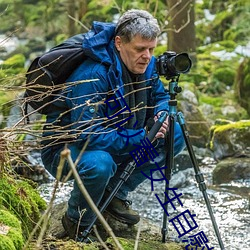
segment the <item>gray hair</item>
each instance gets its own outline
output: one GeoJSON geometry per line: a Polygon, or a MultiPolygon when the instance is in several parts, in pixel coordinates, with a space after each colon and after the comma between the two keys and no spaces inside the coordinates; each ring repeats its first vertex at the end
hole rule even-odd
{"type": "Polygon", "coordinates": [[[126,12],[120,17],[116,26],[116,36],[120,36],[126,43],[130,42],[135,35],[139,35],[143,38],[148,40],[152,40],[156,38],[160,33],[160,29],[157,20],[148,12],[144,10],[137,10],[133,9],[126,12]]]}

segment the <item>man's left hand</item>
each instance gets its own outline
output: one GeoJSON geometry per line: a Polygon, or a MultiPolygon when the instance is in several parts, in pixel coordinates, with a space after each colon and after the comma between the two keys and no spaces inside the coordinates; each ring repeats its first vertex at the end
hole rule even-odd
{"type": "MultiPolygon", "coordinates": [[[[164,138],[165,138],[166,133],[169,131],[169,122],[168,115],[167,117],[163,123],[161,127],[157,133],[155,137],[155,139],[164,138]]],[[[162,111],[158,113],[154,118],[155,122],[157,121],[160,116],[160,115],[162,112],[162,111]]]]}

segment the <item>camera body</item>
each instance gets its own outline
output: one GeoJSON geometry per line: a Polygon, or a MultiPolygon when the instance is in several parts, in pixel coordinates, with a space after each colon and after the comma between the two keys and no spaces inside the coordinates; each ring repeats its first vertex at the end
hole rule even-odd
{"type": "Polygon", "coordinates": [[[187,53],[183,53],[177,54],[173,51],[169,51],[165,52],[157,58],[156,63],[156,65],[157,73],[162,76],[165,76],[168,80],[178,76],[182,73],[187,73],[190,69],[192,65],[192,62],[190,58],[187,53]]]}

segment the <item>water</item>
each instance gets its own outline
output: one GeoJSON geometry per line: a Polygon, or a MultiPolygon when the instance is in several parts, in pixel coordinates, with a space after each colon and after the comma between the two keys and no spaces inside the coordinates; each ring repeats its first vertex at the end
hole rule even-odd
{"type": "MultiPolygon", "coordinates": [[[[205,158],[202,164],[201,170],[204,176],[207,188],[207,192],[213,211],[224,245],[226,250],[235,250],[250,249],[250,202],[249,198],[250,188],[250,180],[241,180],[227,184],[213,186],[211,175],[215,164],[212,158],[205,158]]],[[[216,235],[202,194],[199,190],[194,175],[194,171],[191,167],[173,175],[170,185],[178,187],[176,193],[182,193],[180,199],[183,204],[175,203],[176,211],[170,205],[168,211],[170,215],[170,219],[176,216],[182,212],[188,209],[192,214],[196,214],[195,220],[199,227],[192,231],[187,235],[192,235],[203,230],[209,242],[208,245],[216,249],[220,249],[216,235]]],[[[133,208],[139,211],[140,215],[149,219],[160,228],[162,227],[163,210],[155,195],[157,193],[160,199],[164,202],[164,194],[165,182],[154,182],[154,192],[151,191],[151,182],[148,180],[138,187],[137,192],[133,192],[130,196],[133,201],[133,208]]],[[[60,187],[55,202],[58,203],[69,198],[72,185],[72,181],[60,187]]],[[[49,201],[53,187],[53,182],[51,183],[40,185],[40,191],[45,200],[49,201]]],[[[169,224],[169,236],[172,238],[178,238],[178,233],[170,222],[169,224]]]]}

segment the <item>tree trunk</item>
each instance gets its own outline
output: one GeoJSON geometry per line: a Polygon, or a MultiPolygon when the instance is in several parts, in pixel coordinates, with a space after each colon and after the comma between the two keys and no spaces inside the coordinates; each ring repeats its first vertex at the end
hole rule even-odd
{"type": "Polygon", "coordinates": [[[69,20],[68,23],[68,32],[69,36],[72,36],[76,34],[76,21],[73,19],[77,19],[76,14],[76,5],[75,0],[69,0],[67,4],[68,14],[70,16],[68,20],[69,20]]]}
{"type": "Polygon", "coordinates": [[[189,53],[189,54],[193,61],[197,60],[196,59],[196,49],[195,26],[195,9],[194,11],[195,0],[182,0],[178,1],[174,0],[167,0],[167,3],[169,11],[168,37],[168,49],[176,52],[177,53],[185,52],[189,53]]]}
{"type": "Polygon", "coordinates": [[[87,5],[88,5],[87,0],[82,0],[80,1],[79,2],[79,7],[78,16],[79,20],[81,20],[83,16],[87,13],[87,8],[88,10],[87,5]]]}

